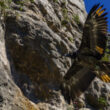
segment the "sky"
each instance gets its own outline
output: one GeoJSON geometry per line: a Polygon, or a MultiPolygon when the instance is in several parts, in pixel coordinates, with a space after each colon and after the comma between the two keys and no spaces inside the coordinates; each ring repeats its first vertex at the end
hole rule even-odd
{"type": "Polygon", "coordinates": [[[101,3],[101,6],[103,3],[104,7],[105,9],[106,7],[106,12],[108,12],[108,16],[107,14],[108,20],[107,19],[108,23],[108,32],[110,32],[110,0],[84,0],[85,4],[85,5],[87,12],[89,12],[93,5],[99,3],[101,3]]]}

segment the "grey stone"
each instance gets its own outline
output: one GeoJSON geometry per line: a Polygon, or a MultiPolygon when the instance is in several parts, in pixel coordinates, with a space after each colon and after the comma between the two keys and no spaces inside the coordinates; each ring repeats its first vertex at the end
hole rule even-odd
{"type": "MultiPolygon", "coordinates": [[[[59,86],[61,82],[63,77],[66,73],[70,67],[73,61],[69,58],[65,57],[65,53],[66,54],[70,52],[77,51],[80,46],[83,27],[86,17],[87,13],[86,13],[83,0],[65,0],[67,1],[59,0],[58,1],[52,0],[36,0],[32,3],[29,1],[24,2],[22,7],[16,0],[12,0],[11,7],[13,9],[8,9],[6,12],[6,16],[2,16],[0,22],[0,45],[1,49],[0,54],[0,110],[32,110],[30,109],[37,110],[41,109],[44,110],[66,110],[69,108],[75,108],[72,106],[67,104],[64,99],[59,90],[59,86]],[[79,18],[79,25],[72,17],[77,15],[79,18]],[[67,17],[67,20],[64,18],[67,17]]],[[[100,96],[105,95],[108,104],[110,105],[110,98],[108,95],[110,88],[105,84],[101,82],[96,80],[92,84],[90,88],[88,89],[87,94],[92,93],[95,97],[99,98],[100,96]]],[[[107,106],[107,110],[109,110],[109,106],[107,106]]]]}
{"type": "Polygon", "coordinates": [[[99,79],[95,78],[95,79],[92,83],[91,85],[85,93],[86,95],[88,105],[89,104],[97,108],[98,110],[101,106],[104,110],[110,110],[108,108],[110,107],[109,96],[110,92],[109,83],[105,83],[103,82],[99,79]]]}

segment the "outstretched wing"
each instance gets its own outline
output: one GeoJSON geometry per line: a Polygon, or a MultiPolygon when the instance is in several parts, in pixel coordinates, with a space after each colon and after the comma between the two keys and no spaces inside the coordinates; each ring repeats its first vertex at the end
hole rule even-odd
{"type": "MultiPolygon", "coordinates": [[[[82,42],[81,46],[79,50],[79,54],[83,54],[89,56],[89,55],[92,56],[98,60],[99,60],[104,57],[106,47],[107,45],[107,16],[106,18],[107,13],[104,11],[107,10],[103,8],[103,4],[102,6],[98,6],[101,4],[96,4],[98,5],[94,5],[92,9],[91,9],[89,13],[86,21],[85,24],[83,32],[82,42]]],[[[98,65],[99,69],[97,70],[96,68],[95,72],[96,70],[95,74],[103,81],[106,82],[110,82],[110,69],[109,62],[101,62],[99,61],[98,65]]]]}
{"type": "Polygon", "coordinates": [[[71,66],[71,67],[65,76],[62,85],[61,83],[61,87],[62,93],[67,101],[68,102],[70,103],[71,100],[73,100],[81,95],[81,93],[83,93],[89,86],[92,81],[96,75],[91,72],[89,68],[81,63],[81,61],[79,62],[80,61],[76,62],[71,66]]]}
{"type": "Polygon", "coordinates": [[[99,59],[101,59],[104,54],[104,52],[106,47],[107,37],[106,39],[107,33],[107,16],[106,18],[107,13],[104,11],[107,9],[103,9],[103,5],[99,7],[99,4],[95,5],[93,7],[90,11],[86,20],[85,25],[83,31],[82,41],[79,51],[79,53],[83,53],[88,54],[88,52],[89,50],[89,54],[93,55],[94,56],[99,59]],[[85,51],[86,49],[87,51],[85,51]]]}

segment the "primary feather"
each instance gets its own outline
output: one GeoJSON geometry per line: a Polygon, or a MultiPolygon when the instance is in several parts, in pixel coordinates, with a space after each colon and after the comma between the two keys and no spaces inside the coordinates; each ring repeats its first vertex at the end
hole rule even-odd
{"type": "MultiPolygon", "coordinates": [[[[101,9],[103,8],[103,5],[98,8],[99,4],[97,5],[96,5],[91,9],[90,13],[89,13],[87,18],[85,24],[83,31],[82,41],[79,51],[80,51],[79,53],[83,52],[83,49],[86,49],[84,48],[88,49],[89,52],[91,52],[91,55],[94,54],[92,55],[98,59],[101,59],[103,56],[105,51],[107,39],[106,37],[107,35],[107,23],[106,18],[107,20],[106,14],[108,13],[105,13],[105,9],[101,9]]],[[[86,53],[85,51],[84,53],[86,53]]]]}

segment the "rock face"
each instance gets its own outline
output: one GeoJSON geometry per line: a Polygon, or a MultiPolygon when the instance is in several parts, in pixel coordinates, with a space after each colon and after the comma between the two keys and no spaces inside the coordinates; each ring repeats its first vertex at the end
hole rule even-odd
{"type": "MultiPolygon", "coordinates": [[[[3,17],[1,13],[0,32],[0,44],[1,48],[0,55],[0,110],[62,110],[73,109],[73,106],[68,105],[65,101],[63,97],[60,92],[59,86],[61,82],[64,75],[65,75],[72,63],[70,58],[65,57],[65,54],[71,52],[75,51],[79,48],[81,40],[82,31],[84,22],[86,18],[86,14],[84,6],[83,0],[36,0],[27,0],[23,2],[18,1],[14,0],[10,3],[10,9],[6,10],[2,8],[3,17]]],[[[94,87],[97,89],[99,87],[94,87]]]]}
{"type": "Polygon", "coordinates": [[[1,48],[0,55],[0,110],[31,110],[31,108],[35,110],[39,110],[38,107],[31,102],[25,97],[24,96],[21,92],[19,88],[16,86],[15,81],[14,83],[12,77],[14,76],[11,74],[11,70],[9,62],[7,58],[6,49],[5,42],[4,37],[5,39],[5,32],[2,26],[3,26],[3,24],[1,21],[0,26],[0,44],[1,48]]]}
{"type": "Polygon", "coordinates": [[[103,83],[103,82],[96,78],[92,83],[88,90],[88,91],[85,92],[86,100],[87,98],[87,103],[95,108],[99,109],[108,110],[110,109],[110,84],[103,83]]]}

